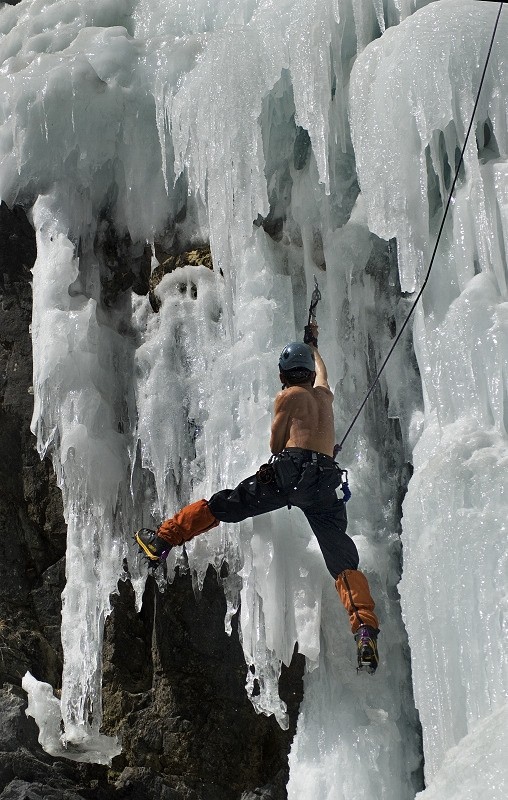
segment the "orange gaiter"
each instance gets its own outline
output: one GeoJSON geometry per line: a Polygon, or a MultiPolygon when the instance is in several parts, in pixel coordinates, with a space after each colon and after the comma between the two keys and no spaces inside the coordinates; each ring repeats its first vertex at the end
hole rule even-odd
{"type": "Polygon", "coordinates": [[[190,540],[197,535],[205,532],[219,525],[219,521],[215,518],[209,509],[207,501],[203,499],[190,504],[185,507],[171,518],[163,522],[157,530],[157,535],[174,546],[190,540]]]}
{"type": "Polygon", "coordinates": [[[340,598],[349,615],[349,619],[352,632],[355,633],[361,625],[367,625],[375,629],[379,628],[378,620],[373,610],[375,605],[371,595],[367,579],[363,573],[358,570],[344,570],[338,577],[335,583],[336,588],[340,598]]]}

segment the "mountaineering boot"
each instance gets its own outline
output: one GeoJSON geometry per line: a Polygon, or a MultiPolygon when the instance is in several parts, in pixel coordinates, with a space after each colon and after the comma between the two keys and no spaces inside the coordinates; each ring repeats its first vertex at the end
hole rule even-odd
{"type": "Polygon", "coordinates": [[[142,528],[136,532],[135,537],[136,542],[151,562],[152,566],[156,567],[166,559],[173,546],[158,536],[155,531],[147,528],[142,528]]]}
{"type": "Polygon", "coordinates": [[[358,570],[348,569],[340,573],[335,583],[336,589],[342,602],[348,613],[351,629],[354,635],[361,625],[366,625],[376,631],[379,627],[378,620],[374,610],[375,604],[371,594],[366,576],[358,570]]]}
{"type": "Polygon", "coordinates": [[[219,525],[218,521],[209,509],[207,501],[203,499],[193,503],[185,507],[171,518],[164,521],[156,531],[144,528],[135,534],[135,540],[156,568],[166,558],[173,546],[182,544],[197,535],[205,532],[219,525]]]}
{"type": "Polygon", "coordinates": [[[367,625],[361,625],[354,636],[357,646],[357,655],[358,663],[357,672],[361,671],[365,669],[371,674],[375,672],[379,662],[377,646],[377,636],[379,631],[374,629],[367,625]]]}

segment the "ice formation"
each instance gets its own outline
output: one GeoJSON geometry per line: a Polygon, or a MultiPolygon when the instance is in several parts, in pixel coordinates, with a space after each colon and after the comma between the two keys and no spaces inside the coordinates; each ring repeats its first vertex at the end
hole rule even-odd
{"type": "MultiPolygon", "coordinates": [[[[413,684],[423,730],[426,780],[431,782],[449,749],[477,728],[478,744],[483,736],[479,721],[495,717],[506,700],[508,674],[505,647],[508,629],[506,584],[508,377],[507,363],[508,329],[506,246],[508,242],[508,80],[507,19],[503,17],[477,112],[476,136],[470,140],[446,233],[415,324],[414,337],[425,401],[425,426],[411,456],[415,470],[403,506],[404,568],[400,591],[413,659],[413,684]]],[[[365,199],[370,230],[385,238],[396,237],[402,288],[409,292],[421,283],[454,168],[469,119],[491,35],[494,9],[480,3],[447,2],[434,5],[384,35],[357,62],[352,94],[352,129],[362,195],[365,199]],[[381,165],[374,167],[373,149],[380,145],[388,155],[381,165]],[[395,102],[398,122],[405,120],[404,131],[391,124],[395,102]],[[406,180],[412,163],[413,182],[406,180]],[[394,42],[399,56],[393,58],[394,42]],[[449,30],[461,33],[450,38],[449,30]]],[[[499,786],[506,786],[506,766],[499,764],[499,786]]],[[[508,728],[499,728],[500,739],[508,745],[508,728]]]]}
{"type": "MultiPolygon", "coordinates": [[[[125,558],[140,602],[145,574],[129,542],[130,532],[247,475],[266,459],[278,353],[286,341],[300,336],[315,272],[321,285],[320,344],[335,391],[337,438],[350,422],[423,277],[475,96],[498,4],[468,0],[142,0],[24,0],[14,8],[0,3],[0,197],[29,209],[36,232],[38,257],[34,269],[34,429],[41,454],[51,454],[63,496],[68,528],[67,581],[63,599],[64,674],[60,712],[66,729],[61,739],[49,688],[27,676],[24,683],[47,750],[107,762],[120,745],[101,734],[101,633],[125,558]],[[106,249],[112,237],[135,274],[150,247],[155,268],[157,247],[183,249],[210,242],[214,269],[188,265],[165,276],[155,290],[161,310],[155,313],[146,294],[121,291],[107,301],[105,288],[112,280],[106,249]]],[[[217,529],[170,556],[167,577],[188,563],[198,592],[208,567],[228,561],[226,628],[238,607],[250,696],[257,710],[288,724],[277,686],[281,663],[289,663],[296,643],[307,660],[305,695],[290,758],[289,797],[337,800],[370,797],[407,800],[423,787],[417,707],[422,725],[427,798],[451,800],[454,771],[460,770],[462,797],[473,797],[479,783],[474,769],[464,769],[460,742],[474,764],[488,751],[490,800],[506,796],[506,701],[506,534],[508,297],[506,288],[508,233],[508,15],[504,10],[476,121],[434,269],[410,335],[404,337],[345,446],[340,461],[351,473],[350,531],[379,604],[382,664],[376,677],[357,676],[348,624],[311,533],[296,509],[217,529]],[[414,466],[402,512],[403,573],[400,585],[400,499],[409,461],[414,466]]]]}

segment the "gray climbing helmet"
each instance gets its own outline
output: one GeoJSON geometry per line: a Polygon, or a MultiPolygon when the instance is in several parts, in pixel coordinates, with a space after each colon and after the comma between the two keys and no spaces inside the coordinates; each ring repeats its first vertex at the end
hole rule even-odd
{"type": "Polygon", "coordinates": [[[315,361],[313,352],[307,344],[300,342],[291,342],[284,347],[279,359],[279,367],[280,371],[285,372],[296,369],[305,369],[311,372],[315,372],[315,361]]]}

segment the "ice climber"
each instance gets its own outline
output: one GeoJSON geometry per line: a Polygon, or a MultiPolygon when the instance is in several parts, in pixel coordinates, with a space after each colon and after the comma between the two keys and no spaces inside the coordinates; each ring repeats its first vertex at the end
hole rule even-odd
{"type": "MultiPolygon", "coordinates": [[[[337,497],[336,490],[342,483],[342,472],[333,458],[335,435],[332,403],[333,395],[328,383],[326,366],[316,346],[292,341],[283,349],[279,362],[280,379],[283,385],[275,400],[270,442],[272,456],[268,464],[262,465],[256,474],[240,482],[236,488],[219,491],[208,500],[203,499],[186,506],[171,518],[164,521],[156,531],[142,529],[135,534],[137,543],[155,566],[166,558],[172,547],[180,545],[224,522],[234,523],[287,506],[298,506],[305,515],[317,539],[327,567],[333,578],[340,598],[348,613],[351,627],[357,644],[358,666],[372,673],[378,666],[377,637],[379,630],[367,579],[358,569],[359,557],[354,541],[346,534],[347,520],[345,501],[337,497]]],[[[317,344],[317,325],[312,325],[313,341],[317,344]]]]}

